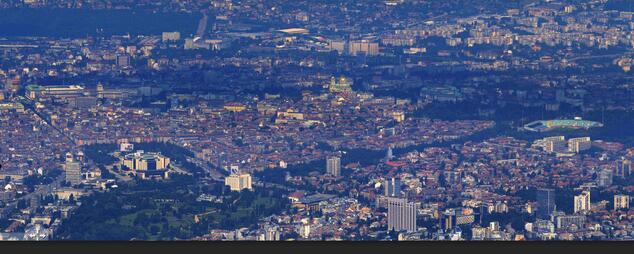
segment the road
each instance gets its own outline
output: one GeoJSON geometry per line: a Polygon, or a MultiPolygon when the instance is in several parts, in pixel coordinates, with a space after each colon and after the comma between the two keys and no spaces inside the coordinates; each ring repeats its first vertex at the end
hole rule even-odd
{"type": "Polygon", "coordinates": [[[220,171],[221,169],[216,168],[212,167],[209,163],[201,159],[193,157],[192,157],[188,159],[188,161],[203,169],[208,173],[210,174],[211,178],[217,181],[224,181],[224,179],[225,175],[220,171]]]}
{"type": "Polygon", "coordinates": [[[52,124],[49,120],[49,117],[44,115],[40,112],[36,110],[32,102],[22,97],[20,97],[19,102],[24,105],[25,108],[33,113],[43,121],[47,123],[48,125],[59,133],[63,136],[74,146],[76,145],[73,139],[66,133],[52,124]]]}
{"type": "Polygon", "coordinates": [[[35,191],[32,192],[20,197],[16,199],[12,202],[9,204],[12,205],[17,206],[17,203],[21,200],[27,200],[27,202],[37,195],[39,195],[39,197],[45,196],[49,194],[53,194],[55,190],[59,189],[61,186],[62,181],[65,179],[65,175],[62,172],[51,184],[45,185],[39,185],[35,187],[35,191]]]}
{"type": "Polygon", "coordinates": [[[610,54],[608,55],[601,55],[585,56],[581,56],[569,59],[566,60],[569,62],[571,62],[579,60],[584,60],[602,58],[606,58],[621,57],[625,55],[623,54],[610,54]]]}

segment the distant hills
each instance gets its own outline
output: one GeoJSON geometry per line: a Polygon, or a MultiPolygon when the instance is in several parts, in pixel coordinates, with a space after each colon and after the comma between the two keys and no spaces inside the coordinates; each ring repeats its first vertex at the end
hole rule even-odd
{"type": "Polygon", "coordinates": [[[0,36],[35,36],[58,37],[84,37],[88,35],[124,35],[128,33],[135,35],[139,34],[148,35],[157,35],[165,31],[178,31],[184,34],[190,34],[194,33],[201,14],[173,13],[155,13],[144,10],[98,10],[76,9],[39,9],[21,8],[19,9],[0,9],[0,36]]]}
{"type": "Polygon", "coordinates": [[[627,11],[631,12],[634,11],[634,1],[630,0],[610,0],[606,3],[605,7],[606,9],[611,10],[623,11],[627,11]]]}

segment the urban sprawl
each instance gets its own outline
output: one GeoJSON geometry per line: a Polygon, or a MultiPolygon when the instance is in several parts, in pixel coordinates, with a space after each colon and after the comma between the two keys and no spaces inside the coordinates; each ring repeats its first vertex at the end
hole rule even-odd
{"type": "MultiPolygon", "coordinates": [[[[209,1],[9,0],[0,2],[0,13],[91,12],[111,12],[120,15],[182,15],[191,19],[189,26],[153,33],[125,30],[139,27],[98,28],[82,36],[65,34],[62,29],[39,36],[13,28],[0,33],[0,240],[297,240],[634,240],[634,210],[629,207],[634,193],[632,111],[634,107],[634,9],[624,1],[509,1],[431,1],[419,0],[341,1],[218,0],[209,1]],[[454,8],[471,3],[475,8],[454,8]]],[[[15,15],[0,17],[0,31],[11,24],[15,15]]]]}

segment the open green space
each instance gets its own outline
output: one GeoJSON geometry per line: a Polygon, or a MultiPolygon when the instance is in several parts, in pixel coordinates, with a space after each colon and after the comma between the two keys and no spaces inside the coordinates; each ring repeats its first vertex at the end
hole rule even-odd
{"type": "Polygon", "coordinates": [[[81,205],[68,220],[63,222],[56,237],[65,240],[164,240],[187,239],[208,233],[212,229],[234,229],[242,227],[254,228],[259,218],[283,211],[288,208],[288,201],[281,192],[261,189],[255,189],[251,191],[233,192],[229,191],[220,183],[211,187],[207,186],[203,188],[196,185],[194,178],[190,176],[176,175],[169,181],[134,181],[122,184],[117,188],[108,192],[99,193],[80,199],[81,205]],[[216,196],[222,199],[221,203],[195,200],[202,193],[216,196]]]}

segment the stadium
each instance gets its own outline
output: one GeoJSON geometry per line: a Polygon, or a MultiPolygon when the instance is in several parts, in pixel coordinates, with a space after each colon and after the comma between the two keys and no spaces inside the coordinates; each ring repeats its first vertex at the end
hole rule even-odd
{"type": "Polygon", "coordinates": [[[584,120],[580,118],[573,119],[569,119],[549,120],[541,120],[532,122],[524,125],[524,129],[531,131],[540,132],[550,131],[556,129],[587,129],[599,127],[604,126],[601,123],[592,121],[584,120]]]}

